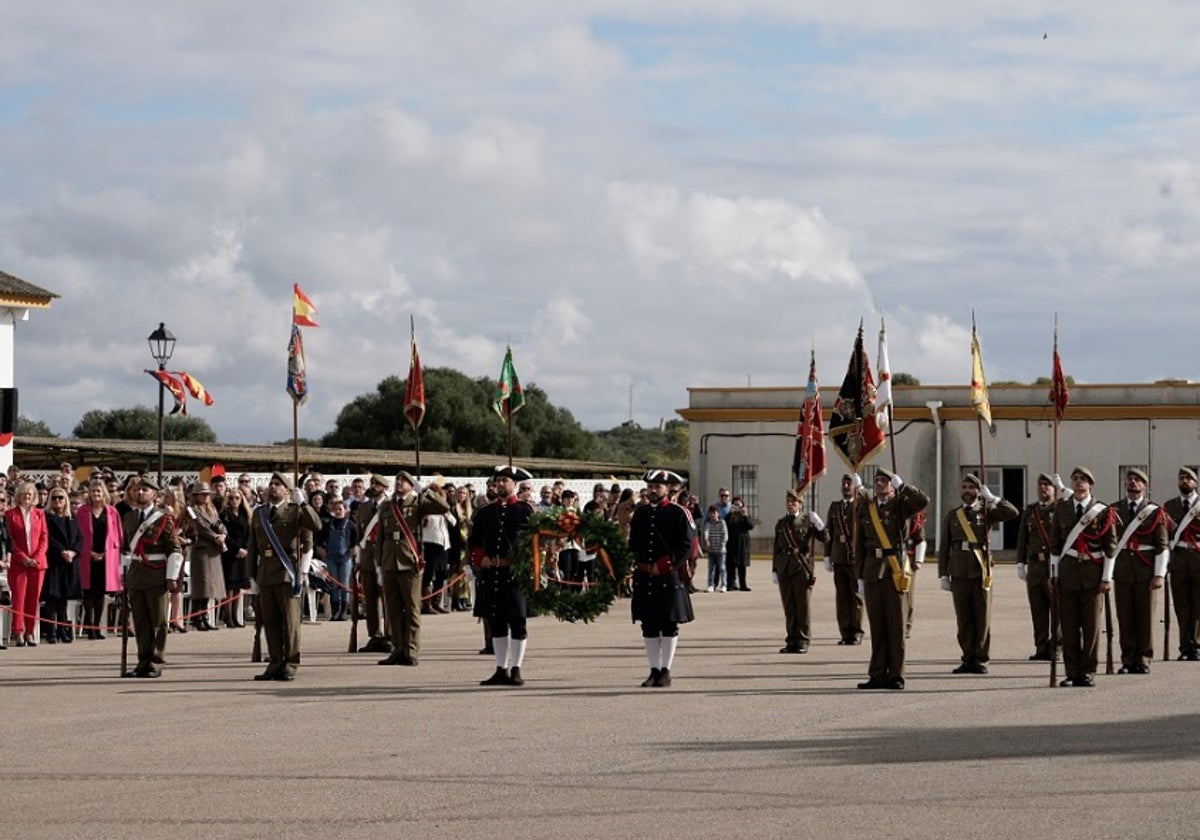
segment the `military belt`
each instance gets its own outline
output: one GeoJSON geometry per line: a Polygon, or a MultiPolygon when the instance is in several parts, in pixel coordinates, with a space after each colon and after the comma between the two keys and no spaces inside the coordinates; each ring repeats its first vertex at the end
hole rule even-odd
{"type": "Polygon", "coordinates": [[[897,557],[899,552],[895,549],[890,549],[876,548],[874,551],[874,555],[878,560],[886,557],[897,557]]]}
{"type": "Polygon", "coordinates": [[[663,573],[659,571],[657,563],[648,563],[639,561],[635,564],[638,571],[649,574],[653,576],[661,576],[663,573]]]}

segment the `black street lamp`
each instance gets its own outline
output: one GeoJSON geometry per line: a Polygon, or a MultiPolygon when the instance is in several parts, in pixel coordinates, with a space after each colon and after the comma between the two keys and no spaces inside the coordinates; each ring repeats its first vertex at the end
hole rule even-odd
{"type": "MultiPolygon", "coordinates": [[[[157,362],[159,371],[165,371],[166,365],[173,353],[176,342],[175,336],[165,328],[165,324],[160,322],[159,326],[147,339],[152,357],[157,362]]],[[[163,453],[164,435],[165,385],[160,379],[158,415],[158,484],[162,486],[164,466],[164,457],[163,453]]]]}

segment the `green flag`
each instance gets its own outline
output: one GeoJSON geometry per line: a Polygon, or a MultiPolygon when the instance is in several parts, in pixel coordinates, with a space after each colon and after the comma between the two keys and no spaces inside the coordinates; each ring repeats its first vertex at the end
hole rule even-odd
{"type": "Polygon", "coordinates": [[[526,404],[523,390],[513,364],[511,346],[507,350],[500,375],[494,391],[492,407],[501,419],[506,421],[526,404]]]}

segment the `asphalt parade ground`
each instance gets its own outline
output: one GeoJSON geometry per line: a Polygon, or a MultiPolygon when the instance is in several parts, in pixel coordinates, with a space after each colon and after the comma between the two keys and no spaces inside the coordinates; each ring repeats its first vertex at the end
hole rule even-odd
{"type": "Polygon", "coordinates": [[[568,625],[548,616],[531,620],[524,687],[481,688],[495,661],[479,654],[482,629],[467,613],[425,616],[419,667],[377,667],[378,654],[347,654],[349,623],[305,624],[302,665],[294,684],[252,682],[251,629],[171,635],[161,680],[119,679],[117,639],[0,651],[0,820],[13,838],[430,838],[864,838],[1194,838],[1200,836],[1196,789],[1200,735],[1200,663],[1161,661],[1161,623],[1151,675],[1104,676],[1093,689],[1049,689],[1047,663],[1026,661],[1033,645],[1023,587],[1010,565],[996,574],[991,674],[951,676],[958,659],[951,603],[929,567],[919,575],[916,625],[909,643],[908,690],[861,692],[870,647],[837,646],[830,575],[822,575],[814,595],[814,641],[807,655],[782,655],[782,612],[766,561],[751,567],[751,591],[694,595],[697,621],[684,627],[670,689],[640,689],[649,667],[626,600],[593,625],[568,625]]]}

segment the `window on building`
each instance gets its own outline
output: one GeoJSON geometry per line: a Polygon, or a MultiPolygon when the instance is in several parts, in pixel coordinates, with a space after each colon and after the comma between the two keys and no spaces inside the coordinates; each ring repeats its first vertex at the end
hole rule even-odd
{"type": "Polygon", "coordinates": [[[747,512],[751,519],[758,520],[760,503],[758,465],[734,465],[732,469],[732,494],[741,498],[745,504],[747,512]]]}

